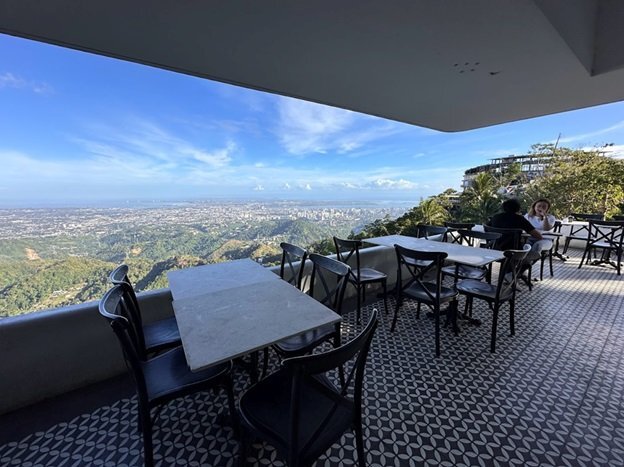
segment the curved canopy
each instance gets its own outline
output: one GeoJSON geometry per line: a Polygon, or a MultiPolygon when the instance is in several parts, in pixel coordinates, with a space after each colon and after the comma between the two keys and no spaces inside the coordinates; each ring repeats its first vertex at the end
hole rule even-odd
{"type": "Polygon", "coordinates": [[[609,0],[363,0],[288,2],[275,0],[255,1],[231,0],[100,0],[78,1],[0,0],[0,32],[274,93],[290,96],[444,131],[458,131],[622,100],[624,96],[624,23],[624,2],[609,0]]]}

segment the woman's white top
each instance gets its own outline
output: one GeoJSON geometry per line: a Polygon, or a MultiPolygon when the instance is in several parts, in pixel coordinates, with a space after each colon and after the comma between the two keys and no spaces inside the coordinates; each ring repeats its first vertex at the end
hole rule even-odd
{"type": "MultiPolygon", "coordinates": [[[[538,216],[532,216],[527,213],[526,215],[525,213],[525,218],[538,230],[547,230],[545,229],[544,228],[544,221],[540,220],[538,216]]],[[[556,220],[556,219],[553,215],[547,214],[546,217],[550,225],[550,229],[548,229],[549,231],[553,227],[556,220]]]]}

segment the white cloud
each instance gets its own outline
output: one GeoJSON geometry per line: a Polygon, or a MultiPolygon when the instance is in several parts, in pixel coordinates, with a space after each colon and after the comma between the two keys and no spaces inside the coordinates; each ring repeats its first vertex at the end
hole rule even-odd
{"type": "Polygon", "coordinates": [[[39,94],[48,94],[53,91],[52,87],[46,83],[29,81],[9,72],[0,73],[0,88],[28,89],[39,94]]]}
{"type": "Polygon", "coordinates": [[[264,191],[265,189],[263,185],[257,184],[259,185],[257,185],[252,189],[255,191],[264,191]]]}
{"type": "MultiPolygon", "coordinates": [[[[585,142],[589,142],[589,140],[598,136],[604,135],[618,130],[624,129],[624,120],[617,123],[608,127],[591,132],[582,134],[575,135],[568,137],[560,138],[559,141],[560,144],[564,144],[581,141],[585,142]]],[[[553,144],[557,141],[551,141],[553,144]]]]}
{"type": "Polygon", "coordinates": [[[369,185],[377,188],[386,189],[412,190],[418,188],[418,184],[404,179],[393,180],[389,179],[378,179],[374,181],[369,185]]]}
{"type": "Polygon", "coordinates": [[[308,191],[312,190],[311,184],[307,183],[303,185],[302,188],[303,189],[308,191]]]}
{"type": "Polygon", "coordinates": [[[291,185],[288,183],[284,183],[282,187],[283,189],[287,190],[291,190],[291,185]]]}
{"type": "Polygon", "coordinates": [[[374,141],[397,133],[404,130],[407,126],[336,108],[319,104],[284,97],[277,100],[279,121],[276,132],[279,142],[289,153],[295,155],[322,154],[330,152],[336,152],[340,154],[350,153],[374,141]]]}

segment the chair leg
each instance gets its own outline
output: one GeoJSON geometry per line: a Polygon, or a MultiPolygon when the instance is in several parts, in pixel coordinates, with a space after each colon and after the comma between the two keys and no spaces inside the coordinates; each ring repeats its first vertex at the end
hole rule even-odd
{"type": "Polygon", "coordinates": [[[233,387],[233,382],[230,377],[228,377],[225,386],[226,393],[228,401],[228,405],[231,423],[234,434],[236,437],[240,437],[241,430],[237,412],[236,407],[234,394],[233,387]]]}
{"type": "Polygon", "coordinates": [[[510,313],[510,333],[512,336],[515,335],[515,300],[513,299],[509,301],[510,313]]]}
{"type": "MultiPolygon", "coordinates": [[[[580,269],[583,264],[583,263],[585,260],[586,256],[588,253],[589,248],[586,248],[584,251],[582,258],[579,264],[578,269],[580,269]]],[[[588,263],[589,261],[589,256],[588,258],[588,263]]]]}
{"type": "Polygon", "coordinates": [[[498,311],[498,305],[497,303],[494,307],[493,314],[492,328],[491,337],[491,352],[493,353],[495,352],[496,338],[497,331],[498,311]]]}
{"type": "Polygon", "coordinates": [[[143,414],[141,418],[141,427],[143,440],[144,462],[145,467],[153,467],[154,463],[153,454],[153,445],[152,432],[151,419],[148,408],[147,415],[143,414]]]}
{"type": "Polygon", "coordinates": [[[383,290],[384,304],[385,313],[387,316],[388,312],[387,295],[387,283],[385,279],[382,283],[383,290]]]}
{"type": "Polygon", "coordinates": [[[358,324],[360,323],[361,305],[361,289],[360,283],[356,284],[357,304],[357,315],[356,320],[358,324]]]}
{"type": "Polygon", "coordinates": [[[529,291],[532,291],[532,265],[528,268],[527,273],[527,283],[529,291]]]}
{"type": "Polygon", "coordinates": [[[239,446],[238,465],[239,467],[243,467],[247,464],[246,460],[248,451],[249,444],[249,435],[247,431],[243,428],[241,430],[239,446]]]}
{"type": "Polygon", "coordinates": [[[570,237],[566,237],[563,250],[562,255],[565,255],[566,254],[569,247],[569,246],[571,239],[570,237]]]}
{"type": "Polygon", "coordinates": [[[398,315],[398,311],[401,305],[401,300],[397,298],[395,308],[394,315],[391,328],[391,332],[394,332],[397,320],[398,315]]]}
{"type": "Polygon", "coordinates": [[[440,357],[440,309],[439,304],[436,304],[434,308],[435,320],[435,345],[436,357],[440,357]]]}
{"type": "Polygon", "coordinates": [[[356,447],[358,455],[358,467],[366,467],[366,461],[364,447],[363,432],[362,425],[361,420],[355,422],[354,427],[356,442],[356,447]]]}
{"type": "Polygon", "coordinates": [[[553,254],[552,250],[551,250],[548,256],[549,260],[550,276],[552,277],[554,276],[553,265],[553,254]]]}
{"type": "Polygon", "coordinates": [[[546,258],[546,256],[542,255],[542,256],[540,259],[540,281],[543,281],[543,277],[544,265],[546,258]]]}

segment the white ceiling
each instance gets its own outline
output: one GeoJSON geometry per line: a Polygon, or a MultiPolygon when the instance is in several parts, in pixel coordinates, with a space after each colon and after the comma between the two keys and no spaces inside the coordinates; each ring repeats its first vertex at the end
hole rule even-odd
{"type": "Polygon", "coordinates": [[[624,98],[624,0],[371,0],[249,1],[235,0],[0,0],[0,32],[65,46],[198,76],[353,110],[444,131],[458,131],[616,101],[624,98]]]}

